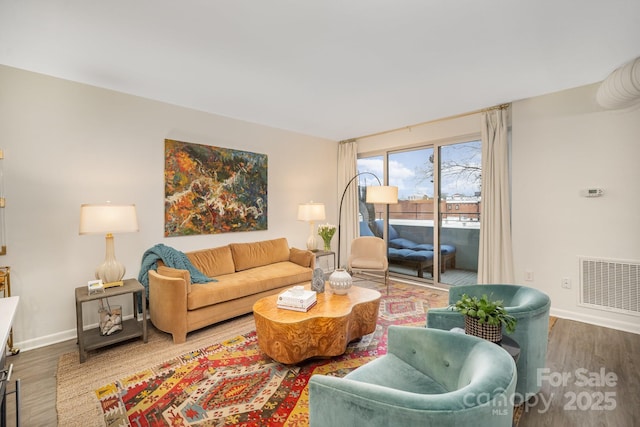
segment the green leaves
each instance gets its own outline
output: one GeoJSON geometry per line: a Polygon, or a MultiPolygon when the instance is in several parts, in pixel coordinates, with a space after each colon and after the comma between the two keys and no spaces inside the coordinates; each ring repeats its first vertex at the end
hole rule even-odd
{"type": "Polygon", "coordinates": [[[517,321],[513,316],[509,315],[504,307],[503,300],[499,300],[491,301],[487,295],[482,295],[479,299],[477,296],[471,297],[464,293],[460,299],[454,304],[453,308],[462,314],[478,319],[478,323],[482,324],[486,323],[492,325],[504,325],[507,333],[514,333],[517,321]]]}

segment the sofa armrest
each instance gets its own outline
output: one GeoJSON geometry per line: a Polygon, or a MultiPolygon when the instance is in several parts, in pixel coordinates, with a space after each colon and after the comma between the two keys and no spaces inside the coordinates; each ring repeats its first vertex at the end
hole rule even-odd
{"type": "Polygon", "coordinates": [[[160,275],[155,270],[149,270],[149,307],[151,320],[155,327],[161,330],[172,334],[174,343],[181,343],[186,341],[187,327],[187,321],[186,317],[187,309],[187,284],[183,278],[174,278],[160,275]]]}
{"type": "Polygon", "coordinates": [[[167,278],[180,278],[185,281],[187,294],[191,293],[191,279],[189,271],[184,269],[178,269],[165,266],[161,266],[159,265],[156,271],[158,275],[163,276],[167,278]]]}
{"type": "Polygon", "coordinates": [[[289,261],[299,265],[303,267],[308,267],[313,270],[315,268],[315,264],[316,258],[313,252],[296,248],[290,248],[290,252],[289,261]]]}

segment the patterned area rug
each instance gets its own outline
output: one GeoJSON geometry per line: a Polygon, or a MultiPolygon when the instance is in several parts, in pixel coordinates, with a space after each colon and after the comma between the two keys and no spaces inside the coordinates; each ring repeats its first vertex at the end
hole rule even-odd
{"type": "Polygon", "coordinates": [[[349,345],[344,355],[334,358],[314,359],[295,365],[284,365],[274,361],[259,350],[255,331],[192,351],[99,388],[95,393],[99,400],[106,425],[129,426],[227,426],[232,425],[255,426],[308,426],[308,381],[313,374],[331,375],[340,377],[386,352],[386,331],[390,324],[425,326],[427,308],[447,306],[447,292],[395,283],[389,296],[383,289],[380,312],[376,331],[349,345]]]}

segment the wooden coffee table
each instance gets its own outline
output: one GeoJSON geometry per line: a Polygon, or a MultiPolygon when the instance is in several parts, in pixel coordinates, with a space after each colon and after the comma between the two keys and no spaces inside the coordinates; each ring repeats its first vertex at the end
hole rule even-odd
{"type": "MultiPolygon", "coordinates": [[[[381,294],[375,290],[354,286],[344,295],[336,295],[328,291],[317,294],[317,304],[307,312],[298,312],[277,307],[277,295],[262,298],[254,304],[253,308],[259,348],[276,361],[287,364],[293,364],[312,357],[322,356],[327,357],[340,355],[344,353],[349,342],[375,331],[377,322],[381,294]]],[[[305,289],[311,289],[308,284],[305,289]]]]}

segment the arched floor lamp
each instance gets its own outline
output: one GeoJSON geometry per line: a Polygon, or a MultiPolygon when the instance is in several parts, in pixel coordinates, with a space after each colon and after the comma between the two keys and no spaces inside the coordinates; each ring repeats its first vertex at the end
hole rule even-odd
{"type": "Polygon", "coordinates": [[[366,186],[366,203],[393,204],[398,203],[398,187],[394,186],[383,186],[379,178],[374,174],[370,172],[360,172],[353,177],[347,184],[342,194],[339,207],[338,230],[338,264],[341,265],[340,250],[341,252],[341,214],[343,203],[347,190],[352,182],[362,175],[372,175],[378,182],[379,186],[366,186]]]}

